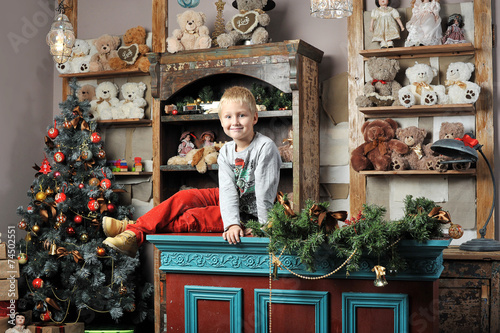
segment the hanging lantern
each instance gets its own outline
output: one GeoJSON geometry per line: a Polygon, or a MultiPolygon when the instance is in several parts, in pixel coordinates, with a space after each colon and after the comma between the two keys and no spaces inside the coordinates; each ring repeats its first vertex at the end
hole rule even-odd
{"type": "Polygon", "coordinates": [[[311,4],[310,11],[312,16],[317,18],[332,19],[342,18],[351,16],[353,12],[353,0],[311,0],[311,4]]]}
{"type": "Polygon", "coordinates": [[[64,0],[61,0],[57,8],[58,14],[55,18],[50,30],[46,37],[46,41],[50,48],[50,54],[52,55],[55,62],[61,64],[67,61],[71,55],[73,46],[75,42],[76,37],[74,33],[72,25],[69,21],[68,17],[64,14],[64,0]]]}

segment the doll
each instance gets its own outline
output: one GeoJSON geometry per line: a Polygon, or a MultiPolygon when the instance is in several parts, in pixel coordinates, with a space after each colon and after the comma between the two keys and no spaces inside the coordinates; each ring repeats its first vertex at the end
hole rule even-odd
{"type": "Polygon", "coordinates": [[[393,42],[394,39],[400,39],[400,34],[398,28],[398,24],[402,32],[405,30],[397,10],[389,6],[391,1],[389,0],[374,0],[378,8],[372,9],[371,15],[370,32],[373,32],[373,36],[372,41],[380,43],[381,48],[390,48],[394,47],[393,42]]]}
{"type": "Polygon", "coordinates": [[[30,333],[31,331],[29,329],[25,328],[25,321],[26,319],[24,315],[20,313],[16,313],[15,316],[15,326],[6,330],[5,333],[30,333]]]}
{"type": "Polygon", "coordinates": [[[412,18],[405,24],[408,31],[408,36],[405,45],[406,47],[417,46],[440,45],[442,36],[441,19],[439,15],[440,11],[440,7],[439,0],[412,0],[412,18]]]}
{"type": "Polygon", "coordinates": [[[189,132],[183,132],[180,138],[181,142],[178,147],[178,152],[179,156],[183,157],[184,156],[190,151],[196,147],[192,141],[192,138],[196,139],[196,138],[193,133],[189,132]]]}
{"type": "Polygon", "coordinates": [[[202,147],[213,146],[214,146],[215,136],[214,132],[212,131],[206,131],[201,134],[201,138],[200,138],[202,142],[201,145],[202,147]]]}
{"type": "Polygon", "coordinates": [[[463,28],[464,24],[462,15],[458,14],[453,14],[449,16],[447,25],[448,27],[442,39],[442,44],[453,44],[466,43],[466,41],[463,28]]]}

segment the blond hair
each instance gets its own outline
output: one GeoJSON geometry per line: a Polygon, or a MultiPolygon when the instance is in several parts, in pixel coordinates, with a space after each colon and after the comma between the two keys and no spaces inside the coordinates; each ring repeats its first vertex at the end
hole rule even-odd
{"type": "Polygon", "coordinates": [[[249,89],[239,86],[234,86],[225,90],[225,91],[220,101],[218,113],[220,114],[222,109],[222,105],[227,102],[238,102],[248,107],[253,117],[257,111],[257,108],[255,98],[249,89]]]}

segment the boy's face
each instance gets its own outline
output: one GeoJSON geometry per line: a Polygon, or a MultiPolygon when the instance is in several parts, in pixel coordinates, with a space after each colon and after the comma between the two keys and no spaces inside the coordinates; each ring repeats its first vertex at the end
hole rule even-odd
{"type": "Polygon", "coordinates": [[[221,124],[226,135],[232,138],[239,147],[243,146],[244,147],[252,141],[254,134],[253,126],[257,123],[258,117],[256,112],[253,116],[247,105],[239,102],[228,101],[224,103],[221,108],[220,117],[221,124]]]}

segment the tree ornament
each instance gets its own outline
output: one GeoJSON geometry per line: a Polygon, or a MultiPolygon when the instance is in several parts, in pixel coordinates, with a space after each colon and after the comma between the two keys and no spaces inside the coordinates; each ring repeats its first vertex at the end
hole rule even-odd
{"type": "Polygon", "coordinates": [[[77,224],[81,224],[83,221],[83,217],[80,215],[75,215],[73,219],[76,225],[77,224]]]}
{"type": "Polygon", "coordinates": [[[88,242],[89,238],[89,235],[86,233],[82,233],[80,236],[80,240],[85,243],[88,242]]]}
{"type": "Polygon", "coordinates": [[[54,120],[54,127],[49,129],[48,132],[48,137],[53,140],[58,136],[59,132],[57,128],[56,127],[56,120],[54,120]]]}
{"type": "Polygon", "coordinates": [[[41,320],[46,322],[50,320],[51,318],[51,313],[48,309],[47,311],[41,314],[40,313],[40,318],[41,320]]]}
{"type": "Polygon", "coordinates": [[[95,132],[91,134],[91,142],[94,143],[99,143],[101,141],[101,137],[99,133],[95,132]]]}
{"type": "Polygon", "coordinates": [[[99,209],[99,204],[97,200],[93,199],[91,199],[88,203],[88,209],[91,211],[95,211],[99,209]]]}
{"type": "Polygon", "coordinates": [[[67,130],[71,129],[72,125],[71,122],[66,119],[65,120],[63,124],[63,128],[67,130]]]}
{"type": "Polygon", "coordinates": [[[54,154],[54,161],[58,163],[62,163],[65,159],[65,155],[61,152],[59,151],[54,154]]]}
{"type": "Polygon", "coordinates": [[[380,265],[377,265],[373,267],[372,272],[373,270],[376,274],[376,278],[374,282],[374,285],[377,287],[383,287],[387,285],[388,283],[386,280],[385,276],[386,274],[386,268],[380,265]]]}
{"type": "Polygon", "coordinates": [[[122,295],[126,294],[128,290],[127,287],[122,284],[124,283],[121,283],[121,285],[119,289],[119,294],[122,295]]]}
{"type": "Polygon", "coordinates": [[[107,204],[107,209],[110,213],[114,213],[116,209],[116,206],[112,203],[111,202],[107,204]]]}
{"type": "Polygon", "coordinates": [[[451,223],[450,227],[449,228],[449,236],[454,239],[458,239],[462,237],[464,233],[463,229],[460,225],[451,223]]]}
{"type": "Polygon", "coordinates": [[[106,248],[101,247],[97,247],[96,252],[98,256],[104,256],[106,252],[105,249],[106,248]]]}
{"type": "Polygon", "coordinates": [[[57,216],[56,220],[58,223],[63,224],[64,224],[67,220],[66,214],[65,216],[62,212],[57,216]]]}
{"type": "Polygon", "coordinates": [[[74,236],[76,233],[75,229],[72,227],[70,226],[66,228],[66,233],[70,236],[74,236]]]}
{"type": "Polygon", "coordinates": [[[60,203],[64,202],[67,198],[66,194],[62,192],[61,193],[57,193],[55,197],[55,201],[56,203],[60,203]]]}
{"type": "Polygon", "coordinates": [[[39,227],[36,223],[32,228],[32,231],[36,233],[38,233],[40,230],[40,225],[39,227]]]}
{"type": "Polygon", "coordinates": [[[87,160],[87,161],[91,159],[92,159],[93,155],[92,152],[88,149],[84,149],[81,153],[81,155],[80,155],[83,160],[87,160]]]}
{"type": "Polygon", "coordinates": [[[132,303],[130,307],[125,309],[125,311],[130,312],[134,312],[136,310],[136,306],[135,303],[132,303]]]}
{"type": "Polygon", "coordinates": [[[105,178],[106,179],[103,179],[100,183],[101,188],[105,189],[109,189],[111,186],[111,181],[109,179],[105,178]]]}
{"type": "Polygon", "coordinates": [[[82,189],[86,186],[82,183],[80,183],[78,186],[79,189],[82,189]]]}
{"type": "Polygon", "coordinates": [[[32,281],[32,285],[34,289],[39,289],[43,287],[44,281],[40,278],[36,278],[32,281]]]}
{"type": "Polygon", "coordinates": [[[57,221],[54,225],[54,229],[58,230],[60,226],[60,223],[58,222],[57,221]]]}
{"type": "Polygon", "coordinates": [[[41,201],[43,202],[46,198],[47,197],[44,191],[40,191],[36,194],[35,198],[37,201],[41,201]]]}
{"type": "Polygon", "coordinates": [[[92,186],[99,186],[100,182],[98,178],[94,177],[89,180],[89,185],[92,186]]]}
{"type": "Polygon", "coordinates": [[[98,158],[100,159],[104,159],[106,156],[106,152],[102,149],[100,149],[97,155],[98,158]]]}
{"type": "Polygon", "coordinates": [[[32,205],[28,205],[27,208],[27,212],[31,214],[34,212],[34,207],[32,205]]]}
{"type": "Polygon", "coordinates": [[[25,220],[23,218],[18,224],[18,228],[22,230],[25,230],[27,226],[27,224],[25,220]]]}
{"type": "Polygon", "coordinates": [[[59,171],[55,171],[54,173],[54,177],[57,178],[61,176],[61,173],[59,171]]]}
{"type": "Polygon", "coordinates": [[[28,258],[26,253],[19,253],[18,257],[17,257],[19,264],[25,264],[27,262],[28,258]]]}
{"type": "Polygon", "coordinates": [[[45,194],[48,196],[50,196],[54,195],[54,191],[49,187],[45,190],[45,194]]]}
{"type": "Polygon", "coordinates": [[[43,173],[45,175],[51,172],[51,167],[49,162],[47,158],[45,156],[44,159],[42,162],[42,164],[39,171],[43,173]]]}

